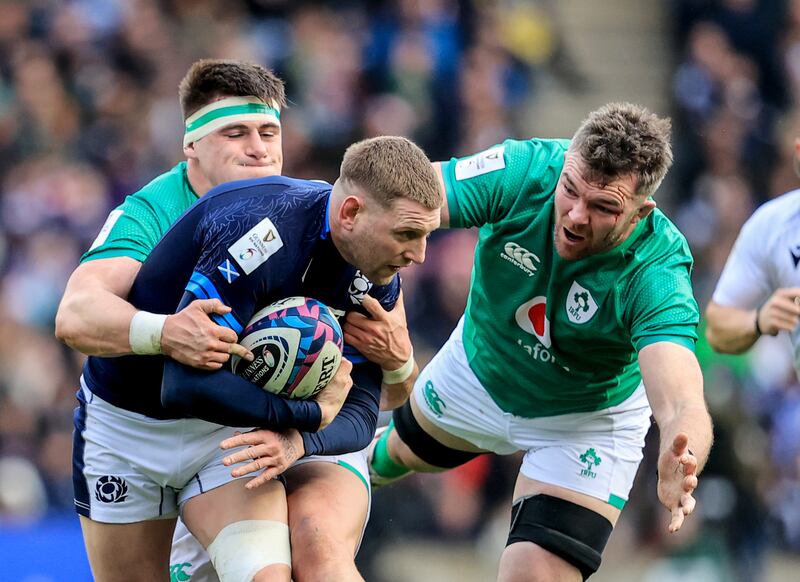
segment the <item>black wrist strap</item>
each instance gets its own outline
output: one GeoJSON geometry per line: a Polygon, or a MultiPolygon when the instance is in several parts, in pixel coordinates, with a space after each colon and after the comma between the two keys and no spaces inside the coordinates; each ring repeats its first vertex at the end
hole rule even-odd
{"type": "Polygon", "coordinates": [[[756,308],[755,321],[755,330],[757,337],[763,336],[763,332],[760,327],[759,322],[760,308],[758,308],[757,310],[756,308]]]}

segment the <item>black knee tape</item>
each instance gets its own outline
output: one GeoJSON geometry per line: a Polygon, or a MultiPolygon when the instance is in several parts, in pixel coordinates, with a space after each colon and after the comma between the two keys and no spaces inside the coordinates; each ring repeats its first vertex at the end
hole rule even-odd
{"type": "Polygon", "coordinates": [[[402,407],[394,410],[393,417],[395,429],[403,442],[409,447],[414,454],[427,463],[436,467],[445,468],[453,468],[461,465],[482,454],[452,449],[440,443],[423,430],[415,418],[409,400],[402,407]]]}
{"type": "Polygon", "coordinates": [[[512,508],[512,517],[507,546],[517,542],[532,542],[565,560],[580,570],[584,581],[600,567],[602,554],[613,528],[610,521],[596,512],[568,501],[547,495],[540,494],[525,498],[515,503],[512,508]]]}

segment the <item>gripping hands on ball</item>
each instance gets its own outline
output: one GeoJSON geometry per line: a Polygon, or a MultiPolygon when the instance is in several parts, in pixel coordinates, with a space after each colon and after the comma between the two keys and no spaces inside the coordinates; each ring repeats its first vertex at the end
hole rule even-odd
{"type": "Polygon", "coordinates": [[[186,365],[205,370],[219,370],[232,354],[249,361],[253,361],[253,354],[246,348],[238,344],[237,334],[231,329],[218,325],[209,316],[213,314],[225,315],[232,310],[218,299],[206,299],[194,301],[177,313],[166,318],[162,332],[161,341],[162,353],[186,365]]]}

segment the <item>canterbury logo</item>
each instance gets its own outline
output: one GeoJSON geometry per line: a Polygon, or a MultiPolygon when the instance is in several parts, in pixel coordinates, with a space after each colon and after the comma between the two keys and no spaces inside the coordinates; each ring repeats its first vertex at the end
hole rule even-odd
{"type": "Polygon", "coordinates": [[[505,243],[503,255],[501,253],[501,258],[510,262],[531,276],[537,271],[536,263],[542,263],[537,255],[522,247],[516,243],[512,242],[505,243]]]}

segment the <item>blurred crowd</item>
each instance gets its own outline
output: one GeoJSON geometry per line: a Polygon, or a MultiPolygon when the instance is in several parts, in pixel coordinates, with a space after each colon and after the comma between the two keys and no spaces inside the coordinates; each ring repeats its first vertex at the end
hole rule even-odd
{"type": "MultiPolygon", "coordinates": [[[[361,137],[397,133],[417,140],[434,160],[475,152],[506,138],[535,135],[536,126],[523,115],[543,74],[561,78],[565,90],[586,90],[573,67],[547,0],[408,0],[317,2],[278,0],[0,0],[0,523],[72,510],[71,457],[72,408],[81,358],[53,339],[53,317],[67,278],[108,214],[124,197],[182,159],[177,83],[194,60],[207,56],[262,62],[286,80],[290,107],[282,114],[286,175],[333,180],[344,146],[361,137]]],[[[800,0],[672,0],[675,69],[672,81],[676,163],[666,188],[672,193],[668,210],[690,240],[696,259],[695,283],[698,302],[704,308],[740,227],[757,205],[800,184],[793,170],[794,141],[800,131],[800,0]]],[[[666,560],[692,552],[712,558],[723,579],[758,580],[769,551],[800,551],[800,391],[783,338],[764,338],[749,357],[718,357],[701,341],[698,350],[706,375],[708,400],[717,426],[717,442],[699,492],[699,515],[679,541],[664,539],[665,523],[655,497],[655,434],[651,437],[624,524],[633,543],[666,560]]],[[[371,525],[359,559],[369,580],[381,581],[374,559],[388,543],[413,538],[473,543],[490,535],[503,545],[507,505],[520,459],[484,457],[446,475],[414,477],[376,494],[371,525]]],[[[423,364],[446,339],[465,306],[476,233],[457,231],[433,235],[426,263],[403,277],[407,309],[418,361],[423,364]]]]}

